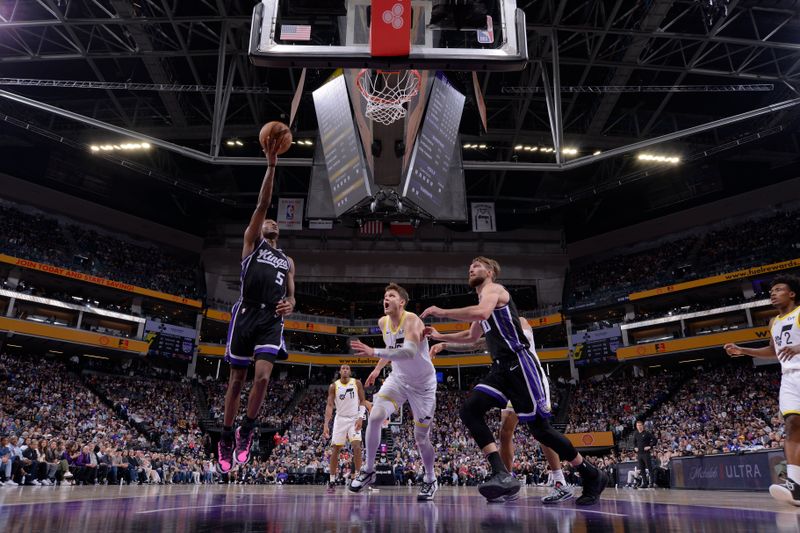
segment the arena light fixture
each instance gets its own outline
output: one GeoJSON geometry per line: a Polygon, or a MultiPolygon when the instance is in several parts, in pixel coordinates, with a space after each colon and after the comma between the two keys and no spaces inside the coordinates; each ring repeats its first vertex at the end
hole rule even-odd
{"type": "Polygon", "coordinates": [[[50,353],[61,354],[63,354],[63,351],[55,350],[51,350],[53,349],[47,351],[50,353]]]}
{"type": "Polygon", "coordinates": [[[680,157],[676,156],[671,156],[656,154],[644,153],[640,153],[637,158],[640,161],[660,163],[664,163],[677,164],[681,162],[680,157]]]}
{"type": "Polygon", "coordinates": [[[121,151],[139,151],[148,150],[153,146],[147,142],[130,142],[132,143],[108,144],[96,144],[90,145],[90,150],[94,153],[100,152],[121,151]]]}
{"type": "Polygon", "coordinates": [[[596,150],[593,154],[595,156],[602,154],[600,150],[596,150]]]}
{"type": "Polygon", "coordinates": [[[569,148],[563,148],[562,150],[562,154],[567,155],[576,155],[579,151],[575,148],[567,147],[569,148]]]}
{"type": "Polygon", "coordinates": [[[19,348],[23,348],[22,347],[21,345],[11,344],[6,344],[7,347],[19,348]]]}

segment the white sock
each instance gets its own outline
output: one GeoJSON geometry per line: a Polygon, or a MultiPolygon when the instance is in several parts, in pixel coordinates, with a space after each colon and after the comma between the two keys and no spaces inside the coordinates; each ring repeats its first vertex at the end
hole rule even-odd
{"type": "Polygon", "coordinates": [[[800,482],[800,465],[787,464],[787,475],[791,480],[796,482],[800,482]]]}
{"type": "Polygon", "coordinates": [[[330,474],[330,481],[331,483],[335,483],[336,479],[336,475],[334,474],[330,474]]]}
{"type": "Polygon", "coordinates": [[[562,470],[560,469],[558,470],[552,470],[551,472],[552,478],[554,482],[560,482],[564,485],[566,485],[566,481],[562,470]]]}

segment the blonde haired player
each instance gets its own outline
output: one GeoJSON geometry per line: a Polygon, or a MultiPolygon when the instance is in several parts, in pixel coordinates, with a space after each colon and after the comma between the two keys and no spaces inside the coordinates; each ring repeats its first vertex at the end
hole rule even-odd
{"type": "Polygon", "coordinates": [[[349,365],[343,364],[340,368],[340,378],[331,384],[329,388],[324,420],[323,439],[331,439],[330,474],[328,490],[334,490],[338,469],[339,452],[346,442],[350,442],[352,448],[356,470],[360,470],[362,461],[361,436],[361,429],[367,408],[363,386],[359,380],[351,377],[351,370],[349,365]],[[334,420],[332,438],[329,428],[335,405],[336,415],[334,420]]]}
{"type": "Polygon", "coordinates": [[[770,486],[770,494],[777,500],[800,506],[800,357],[796,357],[800,352],[800,281],[797,277],[785,275],[774,278],[770,285],[770,300],[772,305],[778,312],[778,316],[772,319],[769,326],[771,332],[770,345],[762,348],[746,348],[730,343],[723,346],[727,353],[732,356],[743,355],[764,358],[778,358],[782,367],[782,376],[779,397],[779,408],[785,420],[785,452],[787,463],[787,478],[785,484],[774,484],[770,486]]]}
{"type": "Polygon", "coordinates": [[[424,325],[418,316],[404,309],[410,298],[404,288],[391,282],[384,290],[384,315],[378,322],[383,334],[386,349],[374,349],[357,340],[350,343],[357,356],[377,357],[381,359],[365,383],[368,387],[375,382],[382,368],[391,361],[392,370],[379,391],[375,394],[366,432],[366,465],[350,485],[349,490],[356,493],[376,480],[374,465],[383,423],[408,400],[414,419],[414,436],[425,470],[424,478],[418,497],[419,501],[432,500],[438,488],[434,469],[435,451],[430,440],[430,434],[436,403],[436,383],[435,369],[430,359],[428,342],[423,336],[424,325]]]}
{"type": "MultiPolygon", "coordinates": [[[[554,484],[550,493],[541,499],[544,504],[558,503],[573,498],[573,493],[568,489],[558,455],[554,450],[540,443],[541,448],[550,469],[549,479],[554,484]]],[[[502,461],[510,473],[513,469],[514,449],[513,435],[519,421],[519,419],[510,400],[505,407],[501,409],[500,447],[499,451],[502,461]]],[[[442,342],[431,346],[430,353],[432,358],[442,351],[461,352],[485,351],[487,347],[486,341],[482,338],[478,342],[470,344],[463,344],[448,342],[442,342]]],[[[533,330],[527,320],[521,317],[519,321],[523,332],[529,343],[532,356],[538,358],[535,349],[533,330]]],[[[507,497],[503,497],[491,500],[492,503],[507,501],[512,501],[518,498],[518,493],[507,497]]],[[[543,375],[543,383],[547,398],[550,404],[550,389],[548,380],[543,375]]],[[[432,327],[426,327],[425,332],[426,336],[439,333],[432,327]]]]}

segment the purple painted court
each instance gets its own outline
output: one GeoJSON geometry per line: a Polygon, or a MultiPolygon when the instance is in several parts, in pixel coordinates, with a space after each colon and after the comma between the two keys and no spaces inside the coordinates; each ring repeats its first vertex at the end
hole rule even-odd
{"type": "Polygon", "coordinates": [[[571,502],[545,508],[538,499],[547,492],[542,488],[524,488],[518,502],[488,505],[474,488],[441,488],[434,502],[417,503],[415,489],[386,487],[366,494],[350,494],[342,486],[333,494],[328,494],[323,487],[293,486],[180,486],[176,487],[114,486],[110,487],[29,488],[2,489],[0,493],[0,530],[9,533],[54,531],[113,532],[178,531],[258,531],[281,532],[319,531],[429,532],[438,531],[476,532],[481,531],[538,531],[563,532],[644,531],[749,533],[800,530],[800,511],[773,501],[767,493],[704,491],[607,489],[600,504],[589,508],[577,507],[571,502]]]}

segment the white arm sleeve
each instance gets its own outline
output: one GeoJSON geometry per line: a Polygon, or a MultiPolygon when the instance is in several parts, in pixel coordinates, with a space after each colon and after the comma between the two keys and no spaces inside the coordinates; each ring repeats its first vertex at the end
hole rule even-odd
{"type": "Polygon", "coordinates": [[[406,339],[400,348],[386,349],[375,349],[375,355],[381,358],[392,360],[412,359],[418,351],[418,345],[416,342],[406,339]]]}

